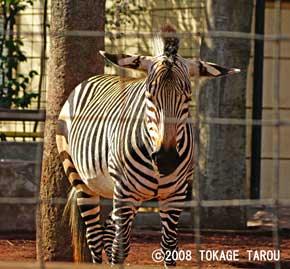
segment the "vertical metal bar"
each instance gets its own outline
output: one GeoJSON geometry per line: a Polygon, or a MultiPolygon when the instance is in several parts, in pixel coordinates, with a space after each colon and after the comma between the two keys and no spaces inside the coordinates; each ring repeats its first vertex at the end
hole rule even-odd
{"type": "Polygon", "coordinates": [[[200,214],[201,210],[200,209],[201,205],[200,196],[200,175],[199,177],[200,171],[199,167],[200,145],[200,138],[199,127],[200,129],[199,122],[200,124],[199,115],[199,97],[200,87],[199,78],[195,78],[195,96],[196,102],[195,122],[194,147],[195,172],[195,180],[193,186],[193,193],[192,198],[193,196],[196,202],[196,206],[193,213],[194,220],[193,225],[194,223],[194,239],[196,247],[197,268],[199,269],[201,268],[200,249],[201,242],[200,237],[201,239],[200,232],[200,214]]]}
{"type": "MultiPolygon", "coordinates": [[[[192,184],[193,189],[192,194],[196,202],[196,207],[192,210],[194,210],[192,215],[194,219],[193,223],[194,227],[194,238],[196,249],[197,268],[199,269],[202,268],[202,262],[200,256],[201,245],[200,222],[201,207],[200,192],[200,171],[199,167],[200,145],[200,135],[199,131],[200,125],[199,110],[200,112],[199,104],[199,100],[200,86],[199,77],[196,77],[194,81],[195,91],[195,113],[194,117],[195,121],[194,146],[194,153],[195,167],[194,184],[192,184]]],[[[200,1],[200,6],[201,8],[197,10],[196,18],[199,18],[199,21],[196,21],[198,30],[201,31],[203,27],[204,23],[204,17],[201,11],[205,9],[205,5],[204,1],[200,1]]],[[[200,56],[200,49],[196,55],[200,56]]],[[[199,45],[201,45],[201,39],[199,39],[199,45]]]]}
{"type": "MultiPolygon", "coordinates": [[[[116,39],[117,47],[117,53],[120,54],[122,53],[123,45],[124,40],[121,39],[123,39],[122,35],[123,31],[121,25],[121,14],[124,3],[124,0],[117,0],[116,3],[115,22],[116,31],[117,35],[116,34],[117,41],[116,39]]],[[[120,71],[118,68],[118,74],[119,74],[121,78],[125,77],[125,72],[121,67],[120,71]]],[[[120,256],[124,257],[124,252],[123,243],[121,246],[120,252],[120,256]]],[[[117,269],[123,269],[124,267],[124,265],[120,264],[118,266],[117,264],[117,269]]],[[[125,86],[122,82],[122,79],[121,82],[121,86],[122,90],[123,90],[125,86]]],[[[124,119],[122,115],[119,121],[124,122],[125,119],[124,119]]],[[[121,105],[124,105],[125,107],[126,100],[123,101],[125,102],[121,105]]],[[[114,207],[114,201],[113,203],[113,209],[114,207]]],[[[120,239],[123,240],[123,239],[124,238],[120,239]]]]}
{"type": "MultiPolygon", "coordinates": [[[[43,5],[43,10],[42,27],[42,31],[41,35],[42,41],[41,51],[40,62],[40,71],[38,87],[37,109],[40,110],[42,94],[44,78],[46,70],[46,59],[47,39],[47,18],[48,4],[48,0],[44,0],[43,5]]],[[[37,130],[38,125],[39,121],[35,121],[33,132],[36,132],[37,130]]],[[[37,138],[32,139],[35,141],[36,139],[37,138]]]]}
{"type": "MultiPolygon", "coordinates": [[[[277,39],[274,44],[273,51],[274,64],[273,83],[273,107],[276,124],[274,128],[273,135],[273,167],[274,171],[273,186],[273,198],[274,202],[273,207],[273,244],[274,248],[278,251],[280,250],[279,231],[279,193],[280,165],[279,161],[280,155],[280,127],[281,123],[280,118],[280,109],[279,111],[280,103],[280,62],[279,62],[281,47],[281,42],[280,38],[281,34],[281,0],[275,0],[274,12],[274,28],[277,39]]],[[[280,261],[275,263],[275,269],[280,269],[281,265],[280,261]]]]}
{"type": "MultiPolygon", "coordinates": [[[[255,40],[254,53],[254,68],[253,87],[252,110],[252,119],[257,120],[262,120],[263,98],[263,71],[264,49],[264,40],[255,40]]],[[[260,182],[261,160],[261,153],[262,127],[259,125],[253,125],[252,128],[251,151],[251,188],[250,193],[251,199],[260,199],[260,182]]],[[[265,8],[265,0],[256,0],[255,19],[255,34],[264,34],[265,8]]]]}

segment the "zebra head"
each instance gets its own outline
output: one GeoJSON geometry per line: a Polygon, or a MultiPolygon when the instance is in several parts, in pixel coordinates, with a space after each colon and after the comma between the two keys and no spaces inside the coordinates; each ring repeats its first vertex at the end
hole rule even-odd
{"type": "Polygon", "coordinates": [[[168,24],[163,27],[162,31],[164,48],[162,54],[153,57],[149,56],[145,56],[124,54],[111,54],[101,51],[100,53],[111,62],[119,67],[133,69],[147,72],[147,76],[145,82],[146,87],[144,97],[146,102],[145,125],[149,134],[152,150],[151,155],[159,171],[163,174],[168,174],[174,171],[179,163],[180,159],[180,153],[184,144],[179,142],[184,138],[185,126],[187,120],[189,116],[189,103],[192,92],[190,80],[193,77],[219,77],[225,75],[238,73],[241,70],[232,68],[226,68],[213,63],[206,62],[199,60],[195,61],[186,59],[178,54],[179,40],[173,27],[168,24]]]}

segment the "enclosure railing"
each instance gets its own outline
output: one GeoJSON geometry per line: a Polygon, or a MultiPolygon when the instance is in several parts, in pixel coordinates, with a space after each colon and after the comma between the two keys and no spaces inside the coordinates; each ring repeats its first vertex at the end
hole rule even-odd
{"type": "MultiPolygon", "coordinates": [[[[269,120],[236,119],[230,118],[211,118],[199,119],[198,114],[195,117],[192,123],[198,126],[200,122],[211,124],[231,125],[262,126],[274,126],[274,136],[273,140],[274,150],[274,184],[273,199],[243,199],[221,200],[201,200],[197,192],[195,195],[195,200],[191,201],[187,201],[178,205],[187,208],[194,208],[194,220],[195,242],[198,251],[200,244],[200,234],[201,230],[199,216],[200,208],[207,207],[241,207],[264,206],[272,207],[274,209],[273,228],[273,245],[275,249],[280,249],[279,234],[279,208],[282,206],[290,206],[290,199],[283,199],[279,198],[280,172],[280,162],[279,158],[280,154],[281,136],[281,126],[290,126],[290,120],[281,119],[279,107],[280,107],[280,68],[279,61],[281,46],[281,42],[290,42],[290,36],[281,34],[281,1],[275,1],[275,16],[274,20],[275,34],[265,35],[236,32],[186,32],[179,35],[183,37],[220,37],[254,40],[262,40],[275,43],[273,52],[274,58],[273,91],[274,109],[275,119],[269,120]]],[[[72,267],[74,265],[60,264],[47,264],[41,263],[23,264],[0,262],[0,268],[37,268],[41,269],[48,268],[110,268],[106,264],[99,267],[95,265],[79,265],[72,267]]],[[[19,111],[6,114],[0,110],[0,120],[24,120],[41,121],[45,119],[45,112],[41,111],[19,112],[19,111]]],[[[20,197],[0,197],[0,204],[25,204],[38,205],[41,203],[58,203],[65,204],[66,200],[57,198],[46,201],[41,200],[37,197],[26,198],[20,197]]],[[[73,31],[69,32],[51,32],[50,35],[61,36],[104,36],[113,35],[107,33],[91,31],[73,31]]],[[[137,34],[133,32],[126,32],[123,38],[137,37],[154,37],[157,33],[147,32],[140,32],[137,34]]],[[[158,207],[158,202],[148,202],[143,205],[145,207],[158,207]]],[[[282,268],[279,261],[274,263],[276,269],[282,268]]],[[[196,139],[196,154],[198,154],[199,143],[196,139]]],[[[202,268],[202,262],[198,260],[197,268],[202,268]]],[[[195,179],[198,187],[199,181],[198,175],[195,179]]],[[[145,268],[145,266],[134,266],[134,268],[145,268]]],[[[196,103],[196,113],[198,113],[198,102],[196,103]]],[[[199,84],[196,82],[197,89],[199,84]]],[[[198,160],[198,155],[195,159],[198,160]]]]}
{"type": "MultiPolygon", "coordinates": [[[[28,110],[8,109],[4,109],[0,108],[0,121],[6,122],[7,123],[12,121],[15,122],[22,122],[26,121],[33,122],[45,122],[45,110],[28,110]]],[[[43,132],[39,132],[33,131],[35,132],[17,131],[4,131],[0,130],[0,135],[2,135],[5,139],[8,137],[16,137],[43,138],[43,132]]]]}

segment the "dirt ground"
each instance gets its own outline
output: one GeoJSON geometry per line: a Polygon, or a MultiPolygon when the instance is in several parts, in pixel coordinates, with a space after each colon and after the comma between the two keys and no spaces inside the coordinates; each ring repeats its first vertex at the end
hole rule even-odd
{"type": "MultiPolygon", "coordinates": [[[[202,263],[202,268],[253,268],[264,269],[275,268],[275,261],[270,261],[272,252],[267,252],[266,260],[264,260],[263,251],[273,250],[273,240],[272,233],[268,231],[253,230],[244,232],[202,232],[200,239],[201,244],[200,249],[200,258],[203,258],[202,263]],[[217,257],[221,261],[208,261],[208,259],[216,259],[217,257]],[[235,260],[230,254],[236,253],[235,260]]],[[[0,234],[0,261],[6,261],[31,262],[36,260],[35,240],[33,235],[13,234],[0,234]]],[[[132,244],[130,254],[126,261],[127,264],[136,265],[158,265],[152,259],[152,252],[159,247],[160,233],[156,231],[145,232],[135,232],[132,236],[132,244]]],[[[193,233],[185,232],[179,232],[179,251],[187,251],[187,257],[188,261],[177,261],[178,266],[188,266],[189,269],[197,264],[197,257],[193,233]]],[[[279,233],[280,239],[280,260],[282,269],[290,268],[290,230],[285,230],[279,233]]],[[[181,255],[180,258],[184,259],[187,258],[181,255]]]]}

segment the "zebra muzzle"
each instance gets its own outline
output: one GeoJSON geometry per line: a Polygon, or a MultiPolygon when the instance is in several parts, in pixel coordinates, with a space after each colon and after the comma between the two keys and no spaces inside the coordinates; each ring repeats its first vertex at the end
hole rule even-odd
{"type": "Polygon", "coordinates": [[[162,146],[161,146],[160,150],[157,151],[152,153],[151,156],[160,174],[165,176],[170,174],[173,173],[178,166],[180,162],[180,158],[178,153],[176,149],[176,147],[171,147],[167,149],[162,146]]]}

